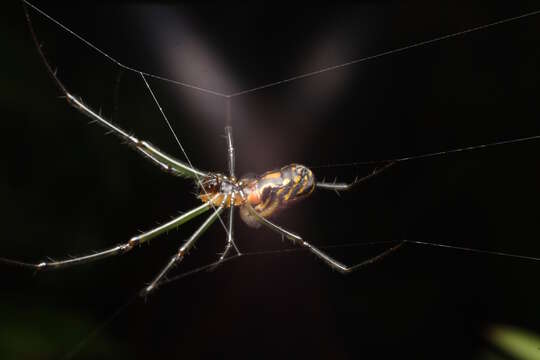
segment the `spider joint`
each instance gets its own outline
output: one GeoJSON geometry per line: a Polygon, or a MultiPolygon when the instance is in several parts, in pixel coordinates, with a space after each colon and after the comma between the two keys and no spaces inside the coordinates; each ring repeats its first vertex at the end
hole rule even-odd
{"type": "Polygon", "coordinates": [[[119,250],[122,252],[127,252],[131,250],[134,246],[132,243],[128,242],[127,244],[124,244],[119,247],[119,250]]]}
{"type": "Polygon", "coordinates": [[[142,290],[139,295],[145,299],[145,302],[147,297],[151,292],[156,289],[156,285],[154,284],[150,284],[152,285],[149,285],[142,290]]]}
{"type": "Polygon", "coordinates": [[[140,237],[141,236],[135,236],[129,240],[127,244],[125,244],[123,248],[120,248],[123,250],[128,251],[126,250],[131,250],[134,246],[139,245],[141,244],[140,237]]]}

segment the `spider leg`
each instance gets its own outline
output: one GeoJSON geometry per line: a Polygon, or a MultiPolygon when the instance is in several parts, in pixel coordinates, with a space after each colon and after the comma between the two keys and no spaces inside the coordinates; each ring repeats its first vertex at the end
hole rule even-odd
{"type": "MultiPolygon", "coordinates": [[[[227,239],[227,243],[225,248],[218,261],[212,268],[213,269],[220,265],[222,261],[226,258],[230,250],[234,248],[237,254],[241,256],[241,253],[236,245],[234,241],[233,231],[234,215],[234,203],[236,196],[236,192],[233,191],[233,193],[229,195],[231,200],[231,205],[229,211],[228,224],[227,239]]],[[[229,175],[231,178],[235,178],[235,153],[233,143],[232,130],[232,126],[226,126],[225,129],[227,141],[228,155],[228,159],[229,175]]]]}
{"type": "Polygon", "coordinates": [[[0,258],[0,262],[8,264],[32,268],[38,270],[63,268],[68,266],[81,264],[105,258],[111,256],[123,254],[131,250],[137,245],[141,244],[169,230],[177,227],[187,222],[197,216],[210,209],[211,205],[211,201],[209,201],[160,226],[136,236],[132,237],[128,242],[115,246],[111,248],[88,255],[57,261],[48,261],[35,264],[0,258]]]}
{"type": "Polygon", "coordinates": [[[237,254],[231,257],[237,256],[241,256],[243,254],[239,250],[234,241],[233,232],[234,208],[232,205],[229,210],[228,225],[227,243],[223,252],[217,262],[210,267],[209,268],[210,272],[216,268],[220,265],[225,261],[230,250],[234,248],[237,254]]]}
{"type": "Polygon", "coordinates": [[[234,231],[233,227],[234,219],[234,211],[235,207],[231,206],[229,211],[228,224],[228,231],[227,244],[225,249],[221,257],[220,256],[220,261],[224,261],[223,260],[227,255],[231,248],[234,248],[237,254],[241,256],[241,253],[235,243],[234,238],[234,231]]]}
{"type": "Polygon", "coordinates": [[[228,159],[229,175],[231,178],[235,178],[235,151],[233,145],[232,131],[232,127],[230,126],[226,126],[225,128],[227,140],[228,152],[228,159]]]}
{"type": "Polygon", "coordinates": [[[392,161],[379,168],[374,169],[371,173],[361,178],[357,178],[351,183],[339,183],[317,182],[316,185],[318,188],[338,191],[342,191],[349,190],[355,186],[376,176],[380,174],[389,168],[397,162],[392,161]]]}
{"type": "MultiPolygon", "coordinates": [[[[227,140],[228,158],[229,175],[233,180],[235,177],[235,150],[233,145],[232,128],[231,126],[226,126],[225,128],[227,140]]],[[[227,254],[232,246],[233,247],[239,255],[240,252],[236,245],[234,241],[233,232],[234,208],[234,202],[236,198],[236,194],[237,193],[233,192],[232,197],[232,202],[230,208],[229,214],[228,233],[228,238],[227,245],[222,257],[223,259],[227,254]]]]}
{"type": "Polygon", "coordinates": [[[267,219],[263,217],[247,202],[245,205],[249,212],[262,224],[281,235],[281,236],[289,239],[294,243],[302,243],[303,239],[299,236],[273,223],[267,219]]]}
{"type": "Polygon", "coordinates": [[[298,244],[307,249],[312,253],[321,259],[332,268],[344,274],[354,271],[374,263],[380,260],[401,247],[406,241],[401,242],[379,254],[353,266],[347,266],[339,262],[306,241],[299,236],[273,223],[267,219],[260,216],[250,204],[246,204],[247,207],[251,214],[264,225],[274,231],[291,240],[293,243],[298,244]]]}
{"type": "Polygon", "coordinates": [[[161,279],[169,272],[172,267],[182,261],[187,252],[191,249],[200,236],[208,229],[221,213],[223,211],[225,202],[228,197],[225,197],[220,206],[215,209],[214,211],[196,231],[192,234],[190,238],[184,242],[177,252],[162,270],[147,287],[142,290],[141,296],[145,296],[150,294],[154,290],[155,290],[161,279]]]}
{"type": "Polygon", "coordinates": [[[55,70],[51,66],[44,53],[33,28],[27,8],[23,1],[23,5],[31,35],[40,56],[48,72],[70,105],[85,115],[89,117],[95,122],[106,128],[110,132],[115,134],[125,141],[129,145],[135,149],[145,157],[153,162],[162,169],[179,176],[195,179],[206,176],[206,173],[196,169],[189,165],[164,153],[149,143],[138,139],[102,116],[98,113],[94,111],[79,98],[70,93],[57,75],[55,70]]]}

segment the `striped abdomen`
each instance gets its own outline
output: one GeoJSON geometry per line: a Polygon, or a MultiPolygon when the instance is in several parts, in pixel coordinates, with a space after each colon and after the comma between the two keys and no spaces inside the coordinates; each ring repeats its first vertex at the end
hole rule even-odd
{"type": "MultiPolygon", "coordinates": [[[[308,196],[312,193],[315,187],[315,180],[312,171],[303,165],[296,164],[293,164],[282,167],[281,169],[267,172],[253,179],[244,179],[241,181],[244,185],[243,190],[247,197],[247,202],[249,202],[262,217],[269,217],[279,209],[283,209],[292,203],[298,200],[308,196]]],[[[247,224],[258,227],[258,222],[253,220],[246,209],[241,210],[241,217],[247,224]]]]}

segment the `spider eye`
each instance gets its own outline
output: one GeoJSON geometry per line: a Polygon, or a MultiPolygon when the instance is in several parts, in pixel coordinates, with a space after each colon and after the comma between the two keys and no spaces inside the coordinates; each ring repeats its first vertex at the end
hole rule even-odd
{"type": "Polygon", "coordinates": [[[219,192],[221,183],[220,179],[216,176],[210,176],[205,179],[201,182],[203,189],[201,189],[202,191],[210,193],[214,193],[219,192]]]}

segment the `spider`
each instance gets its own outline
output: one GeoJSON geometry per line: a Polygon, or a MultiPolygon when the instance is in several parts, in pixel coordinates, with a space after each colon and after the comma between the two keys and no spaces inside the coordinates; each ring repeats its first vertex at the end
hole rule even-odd
{"type": "MultiPolygon", "coordinates": [[[[232,126],[225,127],[228,147],[228,176],[220,173],[202,171],[163,152],[148,142],[140,140],[107,120],[92,110],[83,102],[67,91],[57,76],[51,71],[52,76],[64,93],[68,103],[127,142],[128,145],[165,171],[178,176],[195,180],[200,191],[199,198],[203,204],[160,226],[133,237],[127,242],[93,254],[64,260],[25,264],[38,270],[50,268],[59,268],[83,263],[125,253],[141,244],[189,221],[211,209],[212,213],[202,224],[183,244],[163,269],[142,292],[146,295],[153,291],[173,266],[182,260],[195,243],[222,213],[225,209],[229,209],[226,247],[216,266],[223,261],[235,244],[233,238],[233,221],[235,208],[239,206],[241,219],[249,226],[257,228],[263,225],[295,243],[306,248],[332,268],[342,273],[348,273],[379,260],[404,244],[400,243],[374,257],[352,266],[345,266],[297,235],[275,224],[268,219],[280,209],[284,209],[293,203],[311,195],[316,188],[338,191],[345,191],[379,174],[393,165],[394,161],[376,169],[367,176],[355,179],[352,183],[332,183],[316,180],[312,171],[305,166],[298,164],[290,164],[276,170],[272,170],[256,177],[236,178],[234,165],[235,161],[232,133],[232,126]]],[[[46,63],[48,70],[50,65],[46,63]]]]}
{"type": "MultiPolygon", "coordinates": [[[[237,178],[235,172],[235,151],[231,126],[225,126],[228,157],[228,174],[199,170],[189,162],[185,163],[165,153],[155,146],[134,136],[93,110],[84,102],[69,91],[53,69],[40,46],[25,7],[27,18],[31,34],[39,54],[48,72],[66,100],[70,105],[110,132],[116,135],[130,147],[162,170],[173,175],[195,181],[198,191],[198,198],[202,204],[159,226],[131,238],[126,242],[93,254],[56,261],[46,261],[38,263],[26,263],[17,261],[1,259],[6,262],[40,270],[49,269],[57,269],[93,261],[129,252],[134,248],[211,210],[211,213],[199,227],[180,247],[177,252],[151,282],[141,291],[141,295],[147,295],[154,291],[173,266],[181,262],[196,242],[224,211],[228,208],[227,237],[225,248],[215,266],[221,265],[233,247],[240,256],[233,237],[233,223],[235,208],[239,208],[241,218],[249,227],[258,228],[263,225],[296,244],[307,249],[333,269],[345,274],[376,262],[402,246],[405,242],[401,242],[377,255],[353,266],[347,266],[334,259],[298,235],[275,224],[269,219],[275,214],[300,200],[307,198],[317,189],[338,191],[346,191],[378,175],[396,163],[391,160],[365,176],[348,183],[318,181],[310,169],[302,164],[290,164],[277,169],[268,171],[260,175],[237,178]]],[[[152,93],[144,74],[140,72],[144,82],[152,93]]]]}

